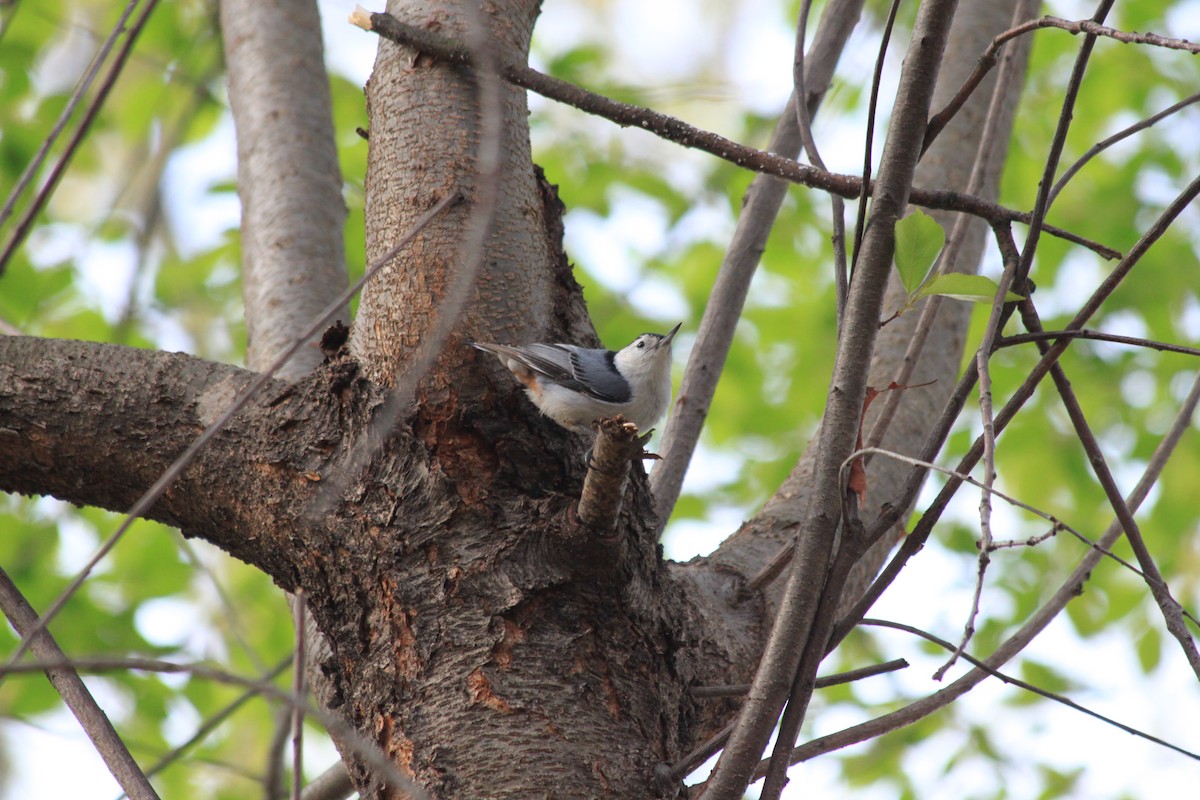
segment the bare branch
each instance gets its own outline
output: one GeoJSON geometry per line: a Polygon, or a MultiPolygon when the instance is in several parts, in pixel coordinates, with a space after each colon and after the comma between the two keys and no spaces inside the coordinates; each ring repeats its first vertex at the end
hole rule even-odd
{"type": "MultiPolygon", "coordinates": [[[[933,712],[925,710],[932,699],[943,693],[939,693],[879,718],[809,742],[793,750],[791,754],[792,763],[796,764],[900,728],[933,712]],[[915,713],[919,713],[920,717],[910,718],[915,713]]],[[[976,666],[978,672],[1064,705],[1138,737],[1155,743],[1193,759],[1200,760],[1200,755],[1093,711],[1063,696],[1000,672],[986,661],[964,654],[963,658],[976,666]]],[[[883,620],[863,620],[864,624],[901,630],[922,637],[947,649],[953,649],[953,645],[933,635],[910,626],[883,620]]],[[[765,770],[765,765],[760,765],[759,774],[765,770]]]]}
{"type": "MultiPolygon", "coordinates": [[[[715,134],[698,129],[676,118],[647,109],[615,101],[523,66],[501,65],[502,77],[513,84],[611,121],[623,127],[638,127],[667,140],[703,151],[741,167],[848,198],[858,197],[862,188],[861,177],[830,173],[775,154],[751,148],[715,134]]],[[[371,32],[454,64],[470,64],[470,57],[466,49],[436,34],[405,24],[386,14],[370,14],[371,32]]],[[[912,187],[908,200],[921,207],[962,212],[988,220],[1029,223],[1030,214],[1013,210],[983,199],[955,192],[912,187]]],[[[1089,249],[1107,259],[1120,258],[1118,251],[1059,228],[1043,225],[1045,232],[1089,249]]],[[[875,188],[870,186],[870,194],[874,196],[875,188]]]]}
{"type": "Polygon", "coordinates": [[[291,717],[292,763],[291,800],[299,800],[303,783],[303,762],[302,758],[303,740],[304,701],[307,691],[305,680],[306,670],[306,620],[307,604],[304,589],[300,588],[294,594],[293,612],[296,644],[293,660],[293,680],[292,691],[295,698],[291,717]]]}
{"type": "MultiPolygon", "coordinates": [[[[1164,210],[1129,252],[1089,297],[1066,330],[1081,329],[1188,205],[1200,194],[1200,175],[1164,210]]],[[[905,539],[900,549],[864,594],[839,624],[833,638],[836,642],[847,633],[899,573],[908,559],[921,549],[944,509],[962,482],[953,477],[942,489],[914,529],[905,539]]],[[[996,417],[995,423],[997,434],[1008,424],[1069,345],[1070,339],[1062,337],[1049,347],[996,417]]],[[[920,488],[924,474],[924,468],[916,468],[911,474],[901,495],[892,502],[872,525],[867,537],[869,542],[878,539],[895,525],[920,488]]],[[[973,362],[971,368],[965,373],[935,428],[942,436],[957,415],[976,378],[973,362]]],[[[978,438],[954,470],[960,474],[968,474],[982,455],[982,442],[978,438]]],[[[1015,252],[1011,230],[999,224],[994,230],[1001,249],[1015,252]]],[[[937,448],[931,435],[923,461],[933,461],[937,448]]]]}
{"type": "MultiPolygon", "coordinates": [[[[894,659],[883,663],[831,675],[818,677],[815,681],[815,688],[820,689],[852,682],[903,669],[909,666],[908,662],[903,659],[894,659]]],[[[692,691],[694,696],[698,698],[737,696],[743,695],[749,691],[750,684],[736,684],[738,685],[708,687],[702,686],[694,687],[692,691]]]]}
{"type": "Polygon", "coordinates": [[[1133,135],[1154,125],[1165,118],[1200,100],[1200,93],[1196,93],[1156,114],[1127,127],[1094,145],[1086,152],[1062,174],[1051,190],[1049,200],[1051,205],[1062,190],[1078,171],[1094,157],[1115,144],[1133,135]]]}
{"type": "MultiPolygon", "coordinates": [[[[148,0],[140,15],[130,28],[123,44],[105,75],[95,96],[89,104],[83,117],[49,175],[16,227],[0,258],[0,274],[2,274],[15,252],[20,247],[37,217],[52,194],[111,91],[127,62],[137,39],[157,5],[158,0],[148,0]]],[[[137,1],[132,0],[107,41],[92,63],[92,69],[71,98],[76,104],[90,83],[104,58],[124,27],[127,18],[137,1]]],[[[33,177],[52,144],[52,140],[47,140],[22,177],[26,186],[33,177]]],[[[12,207],[24,186],[17,184],[0,216],[0,224],[11,213],[12,207]]],[[[51,136],[56,136],[66,124],[72,109],[68,107],[63,112],[51,136]]]]}
{"type": "MultiPolygon", "coordinates": [[[[1094,472],[1118,518],[1126,536],[1145,575],[1145,580],[1163,616],[1168,631],[1176,638],[1195,674],[1200,678],[1200,653],[1184,621],[1183,609],[1171,593],[1147,546],[1132,512],[1122,496],[1097,440],[1092,432],[1077,398],[1060,364],[1056,363],[1051,368],[1051,377],[1094,472]]],[[[1021,304],[1022,319],[1027,329],[1036,332],[1042,328],[1033,302],[1027,297],[1021,304]]],[[[1050,346],[1043,342],[1037,345],[1044,351],[1050,346]]]]}
{"type": "Polygon", "coordinates": [[[30,642],[29,648],[39,661],[58,664],[45,668],[46,676],[77,720],[123,791],[134,800],[160,800],[158,795],[131,755],[104,712],[99,706],[68,659],[48,631],[38,629],[37,614],[4,570],[0,567],[0,607],[16,631],[30,642]]]}
{"type": "MultiPolygon", "coordinates": [[[[793,751],[793,763],[872,738],[897,727],[897,720],[910,724],[944,707],[985,679],[1019,652],[1051,622],[1072,599],[1078,596],[1105,552],[1116,542],[1122,533],[1121,520],[1114,520],[1096,544],[1085,552],[1078,565],[1049,600],[1026,620],[1025,624],[977,667],[945,688],[896,712],[807,744],[793,751]]],[[[1191,426],[1191,420],[1200,401],[1200,375],[1198,375],[1178,414],[1152,456],[1141,479],[1126,500],[1128,507],[1135,512],[1156,482],[1183,435],[1191,426]]],[[[861,603],[849,615],[855,620],[862,618],[855,615],[861,603]]]]}
{"type": "Polygon", "coordinates": [[[1001,348],[1033,342],[1048,341],[1064,339],[1082,339],[1109,342],[1156,350],[1162,352],[1170,352],[1193,356],[1200,356],[1200,348],[1190,347],[1138,337],[1127,336],[1086,329],[1077,330],[1057,330],[1033,332],[1004,336],[997,341],[996,348],[1001,348]]]}
{"type": "MultiPolygon", "coordinates": [[[[234,713],[249,701],[260,696],[258,689],[249,689],[227,705],[206,719],[187,740],[162,757],[145,772],[147,778],[153,777],[178,760],[197,744],[205,739],[234,713]]],[[[291,665],[292,659],[288,657],[278,663],[274,669],[266,673],[261,680],[268,682],[279,676],[291,665]]]]}
{"type": "Polygon", "coordinates": [[[636,427],[619,416],[612,418],[604,418],[593,424],[596,435],[577,510],[580,521],[601,537],[609,536],[615,527],[620,511],[629,475],[631,461],[640,454],[650,434],[640,435],[636,427]]]}
{"type": "MultiPolygon", "coordinates": [[[[1012,282],[1014,289],[1019,293],[1027,293],[1026,284],[1050,203],[1050,192],[1073,116],[1076,102],[1096,39],[1094,35],[1088,34],[1080,46],[1072,71],[1067,83],[1057,125],[1052,139],[1033,208],[1031,221],[1012,282]]],[[[1102,22],[1116,0],[1101,0],[1094,16],[1094,22],[1102,22]]]]}
{"type": "Polygon", "coordinates": [[[1085,32],[1091,39],[1102,36],[1126,43],[1146,44],[1184,51],[1194,54],[1200,52],[1200,45],[1186,40],[1164,37],[1151,33],[1147,34],[1129,33],[1099,24],[1098,20],[1104,17],[1100,15],[1092,19],[1073,22],[1050,16],[1028,21],[997,35],[981,55],[977,66],[950,103],[931,118],[923,147],[927,149],[949,121],[960,109],[986,75],[996,64],[999,50],[1003,45],[1019,36],[1044,28],[1058,28],[1074,35],[1085,32]]]}
{"type": "Polygon", "coordinates": [[[964,651],[975,631],[974,623],[979,611],[985,577],[993,549],[993,539],[991,525],[991,496],[996,478],[995,455],[995,433],[989,364],[995,341],[1009,313],[1005,299],[1018,268],[1019,260],[1006,257],[1004,272],[992,303],[989,319],[975,357],[978,378],[980,414],[982,425],[984,476],[979,506],[980,522],[980,534],[977,578],[971,606],[961,641],[946,664],[935,673],[934,680],[940,680],[964,651]]]}
{"type": "Polygon", "coordinates": [[[884,26],[874,67],[868,106],[868,114],[864,133],[863,156],[863,166],[858,194],[854,236],[853,260],[850,266],[851,272],[857,263],[865,230],[867,207],[867,200],[870,190],[875,129],[875,117],[877,112],[879,92],[885,60],[899,6],[901,0],[892,0],[884,26]]]}
{"type": "MultiPolygon", "coordinates": [[[[848,289],[848,272],[845,237],[845,211],[843,199],[837,195],[831,195],[832,215],[832,241],[834,253],[834,269],[837,323],[840,331],[848,289]]],[[[793,97],[806,99],[809,95],[806,85],[804,46],[812,0],[803,0],[796,29],[793,69],[793,97]]],[[[811,130],[811,117],[814,112],[807,102],[795,102],[797,128],[806,154],[811,164],[821,169],[828,169],[820,155],[811,130]]],[[[856,3],[852,19],[850,15],[850,8],[843,10],[832,4],[827,7],[823,21],[835,14],[845,18],[842,28],[848,32],[861,14],[861,3],[856,3]]],[[[824,24],[818,34],[818,45],[825,30],[824,24]]],[[[838,52],[845,47],[843,40],[838,48],[838,52]]]]}
{"type": "MultiPolygon", "coordinates": [[[[706,419],[743,308],[748,289],[789,184],[763,173],[754,178],[744,198],[743,209],[711,293],[713,300],[706,305],[689,360],[658,449],[662,459],[650,477],[660,527],[665,525],[680,493],[683,480],[706,419]]],[[[803,105],[809,117],[815,113],[829,85],[840,54],[862,12],[863,0],[836,0],[826,7],[807,68],[809,72],[803,90],[798,86],[776,126],[769,147],[772,153],[792,154],[801,146],[798,108],[803,105]]]]}

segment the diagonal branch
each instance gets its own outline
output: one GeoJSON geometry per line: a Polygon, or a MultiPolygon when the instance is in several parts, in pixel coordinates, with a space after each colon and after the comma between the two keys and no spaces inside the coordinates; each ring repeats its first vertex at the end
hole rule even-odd
{"type": "MultiPolygon", "coordinates": [[[[660,526],[664,526],[677,500],[723,369],[752,278],[789,185],[784,181],[765,174],[756,175],[745,195],[743,209],[711,293],[713,300],[706,305],[689,359],[659,447],[662,460],[650,475],[660,526]]],[[[805,118],[815,113],[828,88],[840,54],[861,13],[864,0],[836,0],[827,7],[810,56],[803,90],[798,86],[776,126],[769,148],[772,153],[795,153],[801,145],[799,107],[806,109],[805,118]]]]}
{"type": "MultiPolygon", "coordinates": [[[[1145,580],[1163,616],[1168,631],[1176,638],[1195,674],[1200,678],[1200,654],[1184,620],[1183,609],[1172,595],[1147,546],[1132,512],[1122,496],[1102,451],[1085,417],[1079,402],[1060,364],[1056,363],[1051,368],[1051,377],[1097,478],[1122,527],[1143,571],[1145,580]]],[[[1041,331],[1041,323],[1032,301],[1027,297],[1021,304],[1022,319],[1027,329],[1033,332],[1041,331]]],[[[1037,345],[1044,352],[1050,346],[1043,342],[1037,345]]]]}
{"type": "MultiPolygon", "coordinates": [[[[43,630],[30,640],[29,648],[36,658],[44,662],[61,662],[62,666],[45,668],[46,676],[93,743],[97,751],[124,792],[133,800],[160,800],[158,795],[113,727],[107,716],[97,703],[68,659],[48,631],[43,630]]],[[[0,567],[0,608],[18,633],[25,637],[39,627],[37,614],[4,570],[0,567]]]]}
{"type": "MultiPolygon", "coordinates": [[[[1112,272],[1105,278],[1066,327],[1068,331],[1080,330],[1121,283],[1182,212],[1200,193],[1200,176],[1197,176],[1164,210],[1112,272]]],[[[850,611],[843,618],[835,632],[834,641],[844,636],[891,583],[910,558],[921,549],[951,498],[962,484],[952,477],[942,489],[892,559],[850,611]]],[[[1028,399],[1072,340],[1065,338],[1055,342],[1046,352],[996,416],[995,423],[997,433],[1003,430],[1028,399]]],[[[888,506],[868,531],[868,541],[878,540],[900,520],[903,512],[914,499],[922,484],[925,471],[919,468],[913,470],[900,495],[888,506]]],[[[977,376],[972,361],[934,429],[943,435],[965,402],[977,376]]],[[[982,455],[983,443],[978,437],[954,470],[961,474],[969,473],[982,455]]],[[[1000,248],[1007,262],[1017,258],[1011,230],[997,225],[994,230],[1000,248]]],[[[931,436],[921,460],[932,461],[937,453],[931,436]]]]}
{"type": "MultiPolygon", "coordinates": [[[[1066,706],[1140,738],[1142,738],[1195,760],[1200,760],[1200,755],[1087,708],[1065,696],[1051,692],[1001,672],[984,661],[963,653],[963,658],[988,675],[1006,683],[1066,706]]],[[[808,742],[792,751],[791,758],[793,764],[803,762],[862,740],[861,729],[865,727],[875,728],[877,732],[868,739],[887,732],[878,728],[877,719],[808,742]]],[[[953,649],[954,645],[931,634],[908,625],[877,619],[863,620],[866,625],[896,629],[917,635],[948,650],[953,649]]],[[[906,710],[914,708],[914,704],[878,719],[887,719],[892,726],[889,730],[896,730],[910,723],[906,719],[906,710]]],[[[766,766],[761,764],[757,774],[762,774],[766,766]]]]}
{"type": "MultiPolygon", "coordinates": [[[[157,5],[159,0],[149,0],[129,30],[125,41],[108,70],[97,92],[72,136],[31,205],[21,219],[0,256],[0,275],[24,240],[35,220],[54,191],[123,70],[139,36],[157,5]]],[[[93,63],[95,71],[122,30],[128,15],[136,4],[136,0],[128,4],[126,15],[121,17],[109,38],[93,63]]],[[[47,140],[21,179],[28,184],[53,141],[53,137],[47,140]]],[[[0,218],[0,222],[10,213],[23,187],[19,185],[13,192],[0,218]]],[[[51,135],[56,136],[66,124],[70,109],[66,109],[51,135]]],[[[76,103],[86,86],[94,77],[94,71],[85,78],[85,82],[71,99],[76,103]]]]}
{"type": "MultiPolygon", "coordinates": [[[[1095,546],[1090,547],[1076,567],[1051,598],[990,656],[974,669],[944,688],[903,708],[820,740],[811,742],[792,751],[791,760],[795,763],[870,739],[917,721],[945,707],[991,675],[1019,652],[1056,618],[1066,604],[1079,595],[1096,566],[1122,534],[1121,522],[1114,519],[1095,546]]],[[[1171,426],[1152,456],[1142,477],[1125,502],[1135,512],[1156,482],[1183,435],[1191,426],[1191,420],[1200,401],[1200,375],[1198,375],[1171,426]]]]}

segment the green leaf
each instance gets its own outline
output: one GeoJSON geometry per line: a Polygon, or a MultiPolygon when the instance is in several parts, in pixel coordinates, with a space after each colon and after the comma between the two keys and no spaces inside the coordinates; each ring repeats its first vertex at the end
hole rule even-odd
{"type": "Polygon", "coordinates": [[[945,242],[945,231],[937,221],[920,210],[914,210],[896,223],[895,230],[895,250],[894,259],[903,286],[910,295],[917,291],[928,275],[945,242]]]}
{"type": "MultiPolygon", "coordinates": [[[[974,302],[991,303],[1000,287],[996,282],[984,276],[950,273],[936,276],[919,291],[917,299],[928,296],[937,295],[974,302]]],[[[1005,296],[1006,302],[1015,302],[1021,300],[1023,296],[1008,291],[1005,296]]]]}
{"type": "Polygon", "coordinates": [[[1156,628],[1147,627],[1144,632],[1136,641],[1136,654],[1140,665],[1144,673],[1148,674],[1156,669],[1161,661],[1162,649],[1162,639],[1161,634],[1156,628]]]}

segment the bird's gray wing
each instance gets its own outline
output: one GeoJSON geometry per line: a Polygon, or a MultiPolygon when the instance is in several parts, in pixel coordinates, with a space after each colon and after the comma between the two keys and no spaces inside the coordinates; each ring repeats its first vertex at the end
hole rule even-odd
{"type": "Polygon", "coordinates": [[[495,354],[503,359],[511,359],[521,363],[529,369],[556,380],[573,379],[574,375],[570,362],[570,353],[557,345],[536,344],[521,346],[513,346],[481,342],[472,342],[475,348],[495,354]]]}
{"type": "Polygon", "coordinates": [[[531,344],[512,348],[519,360],[531,369],[558,383],[562,383],[574,380],[574,372],[572,368],[570,352],[563,346],[551,344],[531,344]]]}
{"type": "Polygon", "coordinates": [[[615,354],[605,349],[588,349],[570,345],[536,343],[522,346],[510,346],[476,342],[475,347],[518,361],[553,382],[584,395],[603,401],[616,403],[627,402],[630,398],[629,386],[615,371],[612,359],[615,354]]]}
{"type": "Polygon", "coordinates": [[[599,400],[616,403],[628,402],[631,398],[629,385],[616,369],[614,363],[614,352],[602,349],[587,349],[569,346],[571,365],[574,373],[575,383],[571,387],[599,400]]]}

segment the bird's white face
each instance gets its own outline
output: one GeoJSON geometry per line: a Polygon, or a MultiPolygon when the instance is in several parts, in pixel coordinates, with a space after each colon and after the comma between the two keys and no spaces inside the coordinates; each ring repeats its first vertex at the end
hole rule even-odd
{"type": "Polygon", "coordinates": [[[618,353],[615,359],[619,370],[628,378],[665,371],[669,374],[670,354],[669,340],[660,334],[646,333],[641,335],[618,353]]]}

